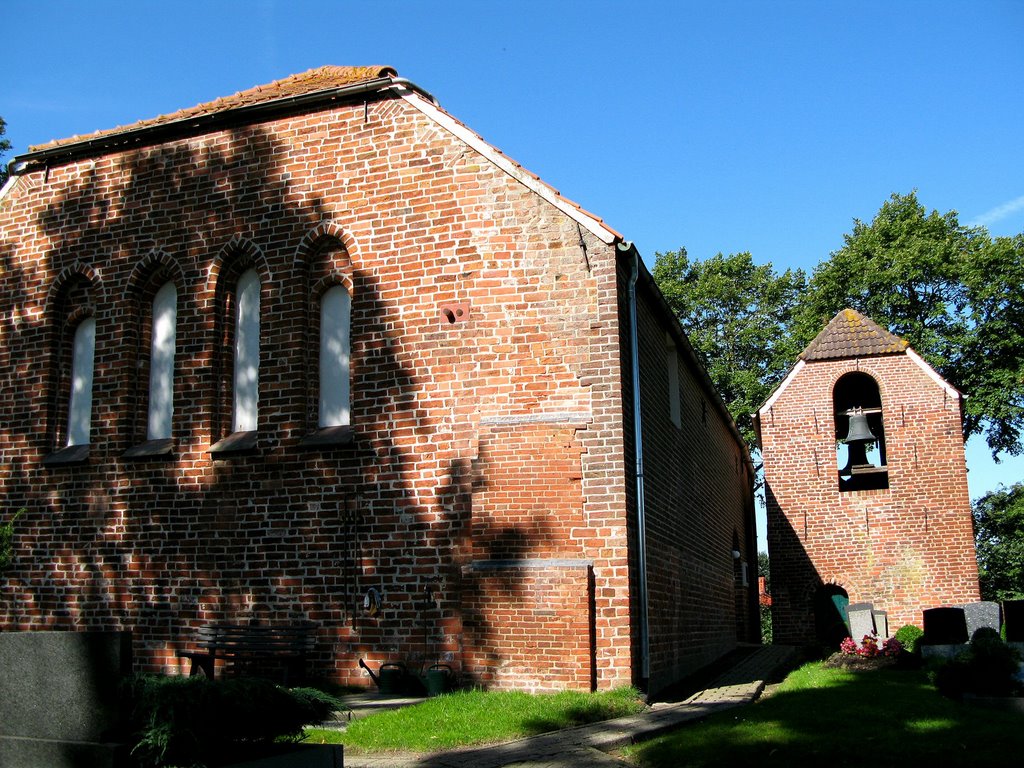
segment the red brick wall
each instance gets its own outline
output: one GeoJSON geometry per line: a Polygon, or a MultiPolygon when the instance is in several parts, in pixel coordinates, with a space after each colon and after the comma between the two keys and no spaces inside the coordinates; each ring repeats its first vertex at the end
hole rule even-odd
{"type": "MultiPolygon", "coordinates": [[[[753,481],[748,457],[700,372],[689,361],[683,338],[667,335],[663,303],[643,277],[637,290],[644,450],[644,474],[647,545],[651,692],[692,672],[734,648],[737,642],[758,642],[759,626],[756,620],[756,542],[753,515],[753,481]],[[670,343],[674,345],[680,407],[680,427],[671,418],[668,366],[672,357],[665,352],[670,343]],[[749,563],[748,586],[742,584],[742,562],[749,563]],[[741,560],[733,559],[734,548],[741,552],[741,560]]],[[[635,465],[629,464],[629,487],[635,501],[635,465]]],[[[634,461],[632,434],[627,440],[627,455],[634,461]]],[[[628,266],[623,264],[620,280],[628,279],[628,266]]],[[[623,390],[631,395],[632,383],[627,379],[623,390]]],[[[631,408],[623,417],[632,422],[631,408]]]]}
{"type": "Polygon", "coordinates": [[[596,661],[592,649],[590,568],[578,561],[552,562],[521,561],[480,565],[478,570],[466,570],[464,586],[465,671],[478,683],[490,687],[514,687],[531,691],[590,690],[596,675],[596,661]]]}
{"type": "Polygon", "coordinates": [[[0,205],[0,491],[4,510],[28,507],[17,527],[15,567],[0,580],[0,629],[131,628],[143,669],[180,669],[174,653],[188,644],[190,628],[208,620],[314,621],[318,624],[315,672],[344,682],[369,682],[355,661],[443,662],[501,686],[590,688],[628,683],[632,676],[615,251],[400,99],[328,110],[52,167],[20,178],[0,205]],[[311,298],[325,280],[347,284],[352,296],[352,446],[309,451],[298,445],[315,428],[315,302],[311,298]],[[259,445],[250,455],[210,455],[208,448],[230,430],[230,276],[254,266],[262,281],[259,445]],[[97,324],[93,425],[89,460],[84,465],[43,468],[40,462],[61,444],[67,362],[58,354],[63,305],[85,284],[97,324]],[[140,441],[146,419],[147,310],[152,288],[169,275],[178,283],[174,450],[168,458],[128,461],[121,454],[140,441]],[[500,530],[552,526],[517,553],[546,566],[507,572],[498,580],[473,564],[502,554],[500,530]],[[372,617],[360,609],[365,591],[376,587],[385,597],[383,611],[372,617]],[[446,322],[444,307],[466,310],[459,323],[446,322]],[[546,639],[527,653],[522,636],[546,639]],[[482,637],[481,616],[499,633],[482,637]],[[511,591],[508,572],[522,584],[511,591]]]}
{"type": "Polygon", "coordinates": [[[980,599],[961,426],[960,402],[905,354],[856,360],[818,361],[806,364],[786,386],[761,421],[768,508],[768,542],[772,568],[773,633],[776,643],[814,642],[813,595],[822,583],[836,583],[847,591],[851,602],[870,602],[887,613],[892,631],[905,624],[922,625],[922,609],[980,599]],[[888,468],[889,489],[839,492],[832,401],[833,386],[840,377],[855,370],[871,375],[881,393],[888,468]]]}
{"type": "MultiPolygon", "coordinates": [[[[137,662],[145,669],[173,671],[194,627],[209,621],[316,622],[315,673],[344,682],[370,682],[355,662],[447,663],[470,678],[496,686],[606,688],[637,681],[636,544],[628,365],[623,366],[622,271],[615,250],[401,99],[385,98],[266,122],[68,163],[20,177],[0,205],[0,495],[4,509],[28,508],[17,527],[15,565],[0,581],[0,629],[133,629],[137,662]],[[352,444],[312,450],[300,442],[316,429],[317,296],[333,283],[351,290],[352,444]],[[211,454],[208,449],[231,431],[233,280],[252,267],[262,279],[259,444],[249,453],[211,454]],[[121,454],[144,439],[148,373],[148,302],[166,278],[178,285],[174,444],[170,456],[128,460],[121,454]],[[89,459],[82,465],[41,466],[63,442],[67,398],[68,316],[92,313],[98,325],[89,459]],[[369,588],[384,596],[376,616],[361,609],[369,588]]],[[[744,526],[750,479],[722,421],[681,356],[682,431],[664,426],[664,397],[646,392],[663,388],[665,315],[644,304],[645,416],[650,428],[652,650],[659,681],[729,648],[745,631],[730,553],[735,529],[745,551],[753,546],[744,526]]]]}

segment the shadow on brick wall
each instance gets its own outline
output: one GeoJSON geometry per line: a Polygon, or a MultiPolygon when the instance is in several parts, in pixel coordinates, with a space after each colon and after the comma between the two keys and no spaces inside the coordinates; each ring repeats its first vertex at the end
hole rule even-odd
{"type": "Polygon", "coordinates": [[[457,547],[467,539],[469,468],[458,462],[439,464],[437,492],[427,494],[410,450],[390,437],[395,428],[423,430],[431,417],[417,405],[415,374],[400,356],[393,314],[371,269],[354,268],[352,292],[355,442],[319,453],[299,450],[296,443],[308,432],[306,369],[310,350],[286,342],[308,305],[303,276],[294,266],[295,246],[327,216],[321,198],[292,183],[285,148],[259,127],[235,128],[223,144],[156,146],[80,164],[82,176],[68,180],[64,167],[39,184],[65,185],[34,220],[45,248],[35,255],[9,241],[0,245],[6,291],[3,412],[3,509],[28,508],[16,531],[14,568],[0,580],[0,629],[132,630],[137,667],[154,671],[180,668],[175,652],[189,646],[192,628],[211,621],[314,622],[318,628],[314,673],[353,682],[363,680],[355,663],[359,656],[429,660],[459,651],[457,547]],[[257,245],[264,261],[259,443],[254,453],[212,459],[206,449],[220,437],[223,414],[211,263],[224,246],[239,237],[257,245]],[[121,455],[132,444],[145,398],[140,396],[141,308],[134,308],[124,289],[136,264],[155,249],[167,252],[180,268],[174,450],[169,456],[128,462],[121,455]],[[42,300],[55,276],[75,262],[92,268],[97,334],[91,442],[87,463],[43,469],[40,461],[53,450],[63,405],[45,394],[66,364],[48,345],[57,319],[42,300]],[[363,598],[372,587],[384,597],[380,613],[363,610],[363,598]]]}

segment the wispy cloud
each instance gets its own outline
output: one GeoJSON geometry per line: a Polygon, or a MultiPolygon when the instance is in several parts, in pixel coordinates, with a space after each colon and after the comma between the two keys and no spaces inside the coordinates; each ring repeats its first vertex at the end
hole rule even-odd
{"type": "Polygon", "coordinates": [[[998,206],[977,216],[970,222],[969,226],[988,226],[1013,214],[1020,210],[1024,210],[1024,195],[1023,195],[998,206]]]}

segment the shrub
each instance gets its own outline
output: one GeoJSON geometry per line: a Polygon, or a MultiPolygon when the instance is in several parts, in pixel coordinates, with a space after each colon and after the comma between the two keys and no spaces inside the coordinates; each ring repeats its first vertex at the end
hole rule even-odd
{"type": "Polygon", "coordinates": [[[318,690],[301,688],[289,690],[259,678],[240,678],[216,681],[201,677],[138,675],[128,683],[128,693],[131,704],[131,725],[136,744],[132,752],[144,766],[178,765],[195,766],[218,760],[239,747],[301,737],[303,725],[325,721],[331,712],[341,706],[335,698],[318,690]]]}
{"type": "Polygon", "coordinates": [[[919,655],[919,644],[924,634],[923,630],[917,626],[908,624],[901,627],[895,632],[894,636],[901,644],[903,649],[908,653],[919,655]]]}
{"type": "Polygon", "coordinates": [[[770,645],[773,640],[773,630],[771,608],[769,605],[761,604],[759,607],[760,612],[761,640],[763,644],[770,645]]]}
{"type": "Polygon", "coordinates": [[[16,512],[8,522],[0,524],[0,572],[4,571],[10,566],[13,559],[13,546],[14,524],[17,520],[26,510],[23,508],[16,512]]]}
{"type": "Polygon", "coordinates": [[[949,662],[938,667],[933,673],[933,682],[943,695],[958,698],[967,693],[986,696],[1001,696],[1013,693],[1016,686],[1015,675],[1018,670],[1018,656],[1016,650],[1005,644],[994,629],[983,628],[976,632],[967,649],[949,662]]]}

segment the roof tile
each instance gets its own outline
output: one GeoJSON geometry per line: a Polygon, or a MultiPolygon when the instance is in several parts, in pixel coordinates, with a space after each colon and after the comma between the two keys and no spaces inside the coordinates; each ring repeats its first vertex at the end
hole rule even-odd
{"type": "Polygon", "coordinates": [[[188,108],[131,124],[94,132],[90,134],[62,139],[30,147],[30,151],[35,152],[130,132],[136,130],[209,115],[233,109],[290,97],[308,94],[381,78],[397,76],[397,70],[387,66],[324,66],[258,86],[188,108]]]}
{"type": "Polygon", "coordinates": [[[839,312],[815,338],[799,356],[806,361],[875,356],[904,353],[909,346],[908,342],[877,325],[874,321],[854,309],[848,308],[839,312]]]}

